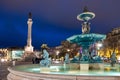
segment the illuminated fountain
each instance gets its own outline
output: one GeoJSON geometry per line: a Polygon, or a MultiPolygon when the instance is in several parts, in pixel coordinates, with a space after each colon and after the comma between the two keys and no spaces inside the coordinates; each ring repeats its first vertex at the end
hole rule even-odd
{"type": "MultiPolygon", "coordinates": [[[[95,47],[94,49],[96,43],[105,39],[105,35],[97,34],[93,33],[89,33],[90,31],[90,24],[91,23],[87,22],[95,17],[95,14],[91,12],[90,13],[86,7],[85,6],[84,12],[77,16],[77,19],[80,20],[84,21],[82,25],[82,34],[73,36],[67,39],[68,41],[72,43],[76,43],[80,45],[81,46],[80,53],[81,57],[79,59],[76,57],[74,57],[70,62],[69,58],[69,54],[67,53],[66,52],[64,64],[49,64],[51,63],[49,59],[48,60],[49,52],[48,54],[47,50],[43,50],[43,56],[44,60],[41,61],[40,64],[41,65],[37,64],[24,65],[13,67],[8,68],[8,69],[10,72],[7,77],[8,79],[9,80],[106,80],[119,80],[120,78],[120,72],[119,65],[116,67],[111,67],[111,66],[109,62],[109,64],[103,64],[103,63],[100,56],[97,55],[96,51],[95,47]]],[[[111,63],[113,65],[115,64],[114,61],[115,56],[113,55],[111,58],[111,61],[112,59],[113,63],[111,63]]],[[[99,44],[98,46],[100,46],[99,44]]]]}
{"type": "Polygon", "coordinates": [[[77,17],[77,19],[83,21],[82,26],[82,34],[72,36],[72,37],[67,38],[67,40],[71,43],[76,43],[82,47],[81,52],[82,53],[85,55],[89,56],[90,55],[89,52],[91,52],[91,55],[98,55],[94,53],[93,54],[93,50],[96,50],[94,49],[91,51],[89,50],[91,46],[92,47],[96,46],[95,43],[100,42],[106,38],[106,35],[99,34],[93,33],[89,33],[90,31],[90,24],[89,20],[93,19],[95,16],[96,15],[92,12],[89,12],[87,8],[85,6],[83,13],[79,14],[77,17]]]}
{"type": "Polygon", "coordinates": [[[88,33],[90,32],[90,24],[89,20],[93,19],[95,16],[95,14],[94,13],[89,11],[87,8],[88,7],[85,7],[83,13],[79,14],[77,17],[78,20],[83,21],[82,26],[82,34],[78,35],[75,35],[69,38],[66,39],[71,43],[75,43],[81,46],[80,53],[79,55],[81,55],[80,59],[76,59],[76,62],[74,59],[74,63],[79,62],[80,62],[80,66],[81,70],[89,70],[89,67],[95,68],[97,67],[93,67],[97,64],[100,69],[102,69],[104,65],[103,66],[102,59],[101,60],[100,56],[97,55],[96,43],[101,42],[106,38],[106,36],[101,34],[92,33],[88,33]]]}

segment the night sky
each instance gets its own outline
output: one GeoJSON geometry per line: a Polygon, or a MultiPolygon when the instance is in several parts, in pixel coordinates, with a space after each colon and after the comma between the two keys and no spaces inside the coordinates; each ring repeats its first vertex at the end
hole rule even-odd
{"type": "Polygon", "coordinates": [[[60,45],[61,41],[65,40],[72,35],[81,34],[81,24],[82,22],[77,20],[76,17],[79,14],[84,11],[83,10],[84,6],[87,6],[89,10],[95,13],[97,15],[96,16],[93,20],[89,21],[91,22],[91,32],[94,33],[100,33],[105,34],[111,31],[113,29],[111,28],[119,27],[120,25],[120,0],[0,0],[0,48],[12,47],[16,46],[20,47],[24,47],[26,45],[27,41],[27,28],[28,13],[31,12],[32,14],[33,23],[32,30],[32,44],[35,48],[36,49],[40,49],[41,44],[45,43],[48,44],[49,47],[54,47],[60,45]]]}

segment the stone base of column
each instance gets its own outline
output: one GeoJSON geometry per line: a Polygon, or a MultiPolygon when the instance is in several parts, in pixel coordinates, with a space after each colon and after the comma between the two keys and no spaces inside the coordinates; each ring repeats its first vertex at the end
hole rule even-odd
{"type": "Polygon", "coordinates": [[[25,46],[25,52],[33,52],[33,48],[35,47],[31,46],[25,46]]]}

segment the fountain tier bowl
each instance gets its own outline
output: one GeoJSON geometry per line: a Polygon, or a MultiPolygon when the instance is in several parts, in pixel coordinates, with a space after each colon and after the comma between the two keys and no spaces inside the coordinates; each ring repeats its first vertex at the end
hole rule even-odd
{"type": "Polygon", "coordinates": [[[105,80],[103,79],[110,80],[119,80],[120,78],[120,73],[118,68],[116,69],[115,67],[113,68],[110,67],[110,65],[106,65],[106,69],[112,69],[108,71],[102,70],[93,70],[83,71],[77,70],[73,70],[67,69],[70,67],[66,66],[65,66],[61,64],[54,65],[48,68],[44,71],[43,71],[46,68],[40,68],[40,66],[38,65],[34,65],[36,64],[32,65],[31,64],[29,65],[24,65],[12,67],[9,67],[8,69],[10,72],[7,77],[8,80],[105,80]],[[43,69],[42,72],[41,69],[42,69],[43,69]]]}

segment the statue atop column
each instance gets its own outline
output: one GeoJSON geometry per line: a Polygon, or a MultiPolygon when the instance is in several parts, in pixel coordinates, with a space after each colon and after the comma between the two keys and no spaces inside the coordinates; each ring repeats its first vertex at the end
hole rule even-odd
{"type": "Polygon", "coordinates": [[[32,14],[33,13],[29,12],[28,17],[30,19],[32,19],[32,14]]]}

